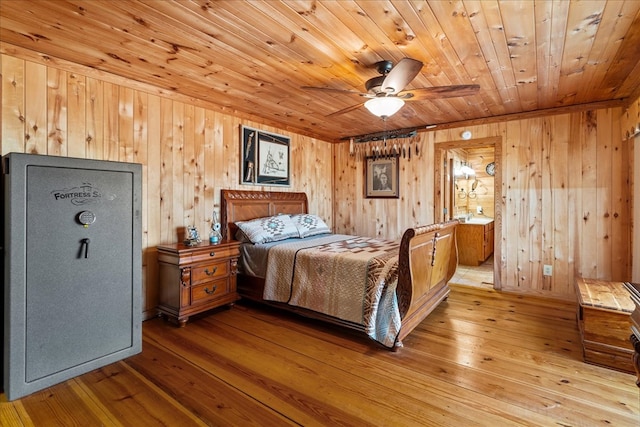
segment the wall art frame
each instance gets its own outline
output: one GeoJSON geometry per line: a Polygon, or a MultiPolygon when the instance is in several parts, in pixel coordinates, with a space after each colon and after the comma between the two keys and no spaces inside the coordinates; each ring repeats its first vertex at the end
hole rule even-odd
{"type": "Polygon", "coordinates": [[[290,138],[285,136],[263,131],[246,126],[241,126],[241,134],[240,183],[247,185],[280,186],[291,186],[290,165],[290,138]]]}
{"type": "Polygon", "coordinates": [[[392,155],[394,156],[367,157],[365,164],[365,198],[399,198],[399,155],[392,155]]]}

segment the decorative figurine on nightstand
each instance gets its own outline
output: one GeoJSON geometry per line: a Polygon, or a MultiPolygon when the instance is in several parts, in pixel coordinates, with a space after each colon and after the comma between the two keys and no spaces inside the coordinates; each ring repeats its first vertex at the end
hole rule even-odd
{"type": "Polygon", "coordinates": [[[201,242],[201,241],[198,230],[195,226],[187,226],[186,231],[186,238],[184,242],[185,246],[195,246],[201,242]]]}
{"type": "Polygon", "coordinates": [[[222,238],[220,231],[221,229],[221,225],[218,221],[217,216],[215,210],[213,213],[213,217],[211,229],[209,237],[209,240],[210,244],[218,244],[221,242],[222,238]]]}

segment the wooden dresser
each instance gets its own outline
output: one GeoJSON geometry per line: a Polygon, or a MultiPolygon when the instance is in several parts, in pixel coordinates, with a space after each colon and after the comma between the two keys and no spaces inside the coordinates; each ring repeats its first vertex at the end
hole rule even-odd
{"type": "Polygon", "coordinates": [[[225,241],[214,246],[206,243],[191,247],[181,243],[157,246],[158,254],[160,285],[160,303],[158,307],[160,314],[177,323],[181,326],[185,325],[190,316],[227,304],[231,304],[239,299],[236,286],[237,261],[239,256],[239,241],[225,241]]]}
{"type": "Polygon", "coordinates": [[[637,379],[635,384],[640,387],[640,283],[631,283],[627,282],[623,284],[631,294],[631,299],[634,304],[634,309],[631,315],[631,330],[630,341],[634,348],[633,363],[635,370],[637,379]]]}

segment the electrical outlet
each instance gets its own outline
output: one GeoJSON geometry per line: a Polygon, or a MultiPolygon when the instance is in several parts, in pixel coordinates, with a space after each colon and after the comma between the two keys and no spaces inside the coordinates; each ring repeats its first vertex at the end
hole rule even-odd
{"type": "Polygon", "coordinates": [[[483,214],[483,210],[482,206],[477,206],[477,214],[483,214]]]}
{"type": "Polygon", "coordinates": [[[544,265],[543,268],[543,275],[546,276],[552,276],[552,265],[544,265]]]}

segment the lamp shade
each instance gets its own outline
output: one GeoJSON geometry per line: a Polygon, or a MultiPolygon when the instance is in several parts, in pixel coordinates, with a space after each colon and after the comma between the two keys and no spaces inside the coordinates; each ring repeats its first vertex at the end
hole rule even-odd
{"type": "Polygon", "coordinates": [[[369,100],[363,105],[373,114],[379,117],[389,117],[396,113],[404,104],[403,100],[397,97],[377,97],[369,100]]]}

